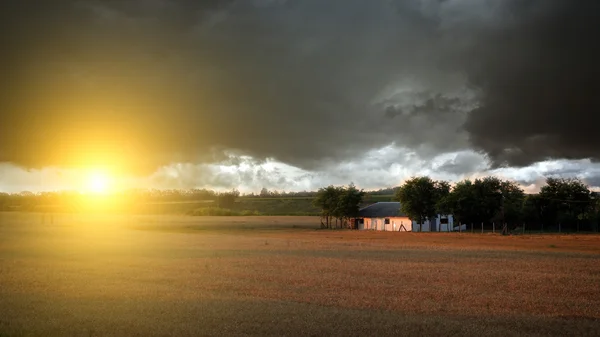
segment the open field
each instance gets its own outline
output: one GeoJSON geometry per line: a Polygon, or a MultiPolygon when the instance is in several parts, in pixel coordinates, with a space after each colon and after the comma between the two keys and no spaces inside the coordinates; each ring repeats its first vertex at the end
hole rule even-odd
{"type": "Polygon", "coordinates": [[[403,335],[518,336],[581,336],[600,335],[600,235],[533,235],[504,237],[490,234],[404,233],[317,230],[318,217],[221,217],[56,215],[53,223],[41,223],[39,214],[0,213],[0,336],[120,336],[177,336],[236,335],[311,336],[333,335],[350,336],[403,335]]]}

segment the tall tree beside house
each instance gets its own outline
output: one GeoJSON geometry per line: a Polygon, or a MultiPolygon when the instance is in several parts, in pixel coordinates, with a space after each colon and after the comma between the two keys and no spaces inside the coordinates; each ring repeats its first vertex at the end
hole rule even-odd
{"type": "Polygon", "coordinates": [[[350,183],[350,185],[341,189],[341,193],[339,197],[337,210],[336,214],[340,219],[342,227],[347,227],[349,223],[350,218],[358,216],[359,211],[359,207],[366,193],[362,190],[357,189],[353,183],[350,183]]]}
{"type": "Polygon", "coordinates": [[[473,186],[473,182],[467,179],[456,183],[450,194],[445,197],[442,201],[444,210],[453,215],[455,221],[464,224],[469,224],[476,223],[478,219],[478,215],[477,200],[473,186]]]}
{"type": "Polygon", "coordinates": [[[313,201],[313,205],[321,209],[322,226],[326,228],[332,228],[333,222],[332,220],[338,215],[338,207],[341,193],[341,189],[332,185],[319,189],[315,198],[313,201]]]}
{"type": "Polygon", "coordinates": [[[408,217],[417,221],[420,225],[418,230],[422,231],[422,224],[427,220],[434,217],[437,214],[438,208],[443,205],[439,202],[449,190],[449,184],[435,181],[428,177],[413,177],[405,182],[397,191],[394,199],[401,202],[402,211],[409,216],[408,217]]]}
{"type": "Polygon", "coordinates": [[[322,226],[325,228],[333,228],[335,219],[335,226],[338,227],[338,225],[342,227],[347,224],[349,219],[357,215],[359,210],[359,206],[365,194],[364,190],[358,190],[352,183],[347,187],[336,187],[332,185],[319,189],[313,203],[317,207],[321,209],[322,226]]]}
{"type": "Polygon", "coordinates": [[[451,187],[449,182],[445,181],[436,181],[435,186],[437,194],[436,199],[437,199],[436,203],[436,207],[437,213],[442,214],[451,214],[447,204],[447,199],[451,192],[451,187]]]}

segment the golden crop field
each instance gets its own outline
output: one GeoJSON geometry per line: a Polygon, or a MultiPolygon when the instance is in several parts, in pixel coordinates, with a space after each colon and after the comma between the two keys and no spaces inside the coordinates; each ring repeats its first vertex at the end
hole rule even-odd
{"type": "Polygon", "coordinates": [[[499,235],[462,233],[404,233],[319,230],[319,219],[314,217],[218,217],[55,215],[52,221],[37,214],[3,213],[0,217],[0,336],[329,336],[433,335],[488,336],[531,336],[598,335],[600,330],[600,235],[528,235],[504,237],[499,235]]]}

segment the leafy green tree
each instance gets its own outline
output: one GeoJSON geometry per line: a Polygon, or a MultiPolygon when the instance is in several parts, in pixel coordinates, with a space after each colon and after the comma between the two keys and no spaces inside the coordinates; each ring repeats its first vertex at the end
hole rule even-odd
{"type": "Polygon", "coordinates": [[[501,212],[503,200],[502,187],[502,182],[499,178],[493,177],[486,177],[482,179],[476,179],[473,184],[474,192],[476,200],[476,221],[477,223],[481,222],[486,223],[496,220],[499,213],[501,212]]]}
{"type": "Polygon", "coordinates": [[[453,215],[455,221],[465,224],[469,223],[472,224],[478,222],[478,201],[475,194],[475,189],[472,181],[467,179],[459,182],[456,184],[450,193],[443,201],[445,210],[449,213],[453,215]]]}
{"type": "Polygon", "coordinates": [[[495,177],[486,177],[475,181],[465,180],[457,183],[449,194],[442,200],[443,208],[449,213],[453,214],[455,220],[460,223],[472,225],[480,223],[488,223],[495,222],[499,224],[506,222],[515,223],[521,221],[523,214],[524,192],[515,182],[505,181],[495,177]]]}
{"type": "Polygon", "coordinates": [[[319,189],[315,198],[313,201],[313,205],[321,209],[321,218],[326,221],[321,225],[326,228],[332,228],[334,218],[336,222],[336,228],[339,223],[342,227],[347,224],[349,219],[358,215],[359,207],[365,194],[364,190],[358,190],[352,182],[348,187],[336,187],[332,185],[319,189]]]}
{"type": "Polygon", "coordinates": [[[588,220],[589,215],[594,206],[594,201],[591,193],[587,187],[581,180],[573,178],[547,178],[546,185],[542,187],[539,194],[547,215],[547,219],[555,225],[561,224],[561,225],[579,229],[580,222],[584,220],[588,220]]]}
{"type": "Polygon", "coordinates": [[[331,185],[326,187],[319,189],[316,196],[313,200],[313,205],[321,209],[321,218],[325,220],[325,223],[322,222],[323,227],[332,228],[332,219],[338,215],[338,208],[340,196],[340,188],[331,185]]]}
{"type": "Polygon", "coordinates": [[[530,228],[534,226],[540,228],[538,229],[543,229],[544,210],[544,206],[543,201],[539,194],[533,194],[525,196],[523,203],[523,214],[522,218],[523,222],[527,223],[530,228]]]}
{"type": "MultiPolygon", "coordinates": [[[[415,220],[421,225],[427,220],[433,218],[437,213],[438,206],[443,206],[440,202],[440,196],[444,193],[439,190],[446,188],[446,184],[441,184],[428,177],[413,177],[405,182],[396,192],[395,199],[401,202],[402,211],[410,218],[415,220]]],[[[422,230],[422,226],[420,226],[420,231],[422,230]]]]}
{"type": "Polygon", "coordinates": [[[435,181],[434,185],[436,192],[436,212],[440,214],[450,214],[451,209],[449,208],[448,199],[451,192],[451,187],[449,182],[445,181],[435,181]]]}
{"type": "Polygon", "coordinates": [[[362,190],[358,190],[352,182],[348,187],[341,189],[336,210],[336,214],[340,219],[343,227],[347,226],[349,222],[350,218],[358,216],[359,210],[359,206],[365,196],[365,192],[362,190]]]}
{"type": "Polygon", "coordinates": [[[498,211],[493,220],[497,223],[501,224],[503,223],[516,224],[524,221],[524,212],[525,193],[515,182],[507,181],[501,181],[500,188],[501,195],[500,206],[498,211]]]}

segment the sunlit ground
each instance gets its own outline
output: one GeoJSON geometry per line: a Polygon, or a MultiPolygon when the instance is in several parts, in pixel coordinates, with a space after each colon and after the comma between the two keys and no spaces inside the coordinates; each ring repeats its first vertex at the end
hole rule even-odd
{"type": "Polygon", "coordinates": [[[598,335],[600,323],[600,236],[508,236],[432,233],[382,233],[315,230],[319,219],[308,217],[218,217],[55,215],[52,222],[38,214],[0,213],[0,336],[74,336],[231,336],[244,335],[301,336],[330,335],[353,336],[402,335],[518,336],[527,335],[598,335]]]}

